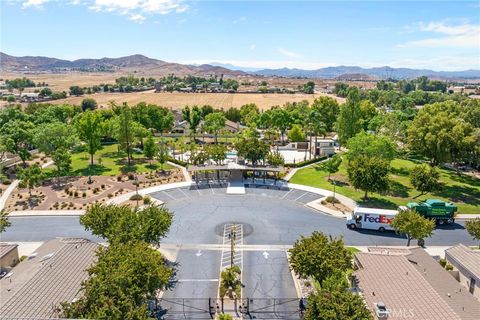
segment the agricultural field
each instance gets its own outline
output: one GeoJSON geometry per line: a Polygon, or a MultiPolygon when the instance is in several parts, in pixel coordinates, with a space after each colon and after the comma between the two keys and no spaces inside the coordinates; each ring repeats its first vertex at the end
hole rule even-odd
{"type": "MultiPolygon", "coordinates": [[[[409,177],[410,171],[416,163],[410,160],[396,159],[391,162],[391,172],[390,177],[391,183],[390,190],[387,194],[369,193],[369,201],[362,201],[364,192],[355,189],[349,185],[345,161],[342,162],[338,173],[332,174],[331,178],[337,180],[336,192],[344,195],[353,199],[363,206],[390,209],[394,209],[409,202],[417,202],[432,198],[437,198],[455,203],[459,208],[459,213],[466,214],[478,214],[480,211],[480,180],[464,175],[458,175],[454,170],[440,169],[440,181],[442,185],[440,190],[417,197],[420,193],[411,186],[409,177]]],[[[333,191],[333,186],[332,182],[328,181],[328,172],[319,170],[319,166],[313,166],[299,170],[292,178],[289,182],[317,187],[333,191]]]]}
{"type": "MultiPolygon", "coordinates": [[[[216,108],[221,108],[228,109],[232,107],[240,108],[243,104],[254,103],[261,109],[266,109],[276,105],[282,105],[288,102],[296,102],[304,100],[311,102],[317,97],[321,96],[321,94],[253,94],[231,93],[181,93],[175,92],[171,93],[165,92],[159,93],[155,93],[153,89],[149,91],[128,93],[100,93],[75,97],[69,97],[65,99],[53,101],[56,104],[66,103],[79,105],[83,99],[90,97],[96,100],[100,107],[108,107],[110,102],[113,101],[119,104],[125,102],[132,105],[142,102],[155,104],[174,109],[182,108],[186,105],[210,105],[216,108]]],[[[336,100],[343,100],[340,97],[336,100]]]]}

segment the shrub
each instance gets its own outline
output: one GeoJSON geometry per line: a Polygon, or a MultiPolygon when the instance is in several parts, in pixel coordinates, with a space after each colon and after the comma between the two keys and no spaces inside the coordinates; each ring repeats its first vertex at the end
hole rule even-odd
{"type": "Polygon", "coordinates": [[[149,196],[145,196],[143,199],[143,203],[144,205],[148,205],[152,203],[150,202],[152,202],[150,197],[149,196]]]}
{"type": "Polygon", "coordinates": [[[6,178],[4,179],[2,180],[4,181],[2,181],[4,185],[10,185],[12,182],[10,179],[6,178]]]}
{"type": "Polygon", "coordinates": [[[336,198],[335,198],[332,196],[328,196],[325,200],[325,202],[330,203],[340,203],[340,201],[336,198]]]}
{"type": "Polygon", "coordinates": [[[122,181],[123,177],[122,175],[118,175],[117,177],[117,181],[120,182],[122,181]]]}
{"type": "Polygon", "coordinates": [[[74,191],[73,195],[75,196],[73,197],[78,197],[79,194],[78,191],[74,191]]]}
{"type": "Polygon", "coordinates": [[[453,266],[451,264],[447,264],[445,267],[446,270],[448,271],[452,271],[453,270],[453,266]]]}
{"type": "Polygon", "coordinates": [[[68,187],[64,189],[65,193],[68,194],[69,194],[69,188],[68,187]]]}
{"type": "Polygon", "coordinates": [[[106,188],[105,184],[102,184],[101,187],[101,189],[105,189],[106,188]]]}
{"type": "Polygon", "coordinates": [[[301,167],[318,162],[324,160],[328,158],[327,156],[323,156],[321,157],[316,158],[318,159],[313,159],[305,161],[303,161],[295,163],[288,163],[283,166],[287,167],[292,168],[297,168],[301,167]]]}
{"type": "Polygon", "coordinates": [[[127,174],[129,180],[134,180],[135,179],[135,175],[133,173],[129,172],[128,175],[127,174]]]}
{"type": "Polygon", "coordinates": [[[445,258],[441,258],[439,261],[439,263],[444,269],[446,266],[447,262],[445,258]]]}
{"type": "Polygon", "coordinates": [[[111,193],[107,195],[108,198],[112,198],[113,196],[111,193]]]}
{"type": "Polygon", "coordinates": [[[143,197],[139,194],[135,194],[131,196],[130,199],[130,200],[135,201],[139,201],[143,199],[143,197]]]}

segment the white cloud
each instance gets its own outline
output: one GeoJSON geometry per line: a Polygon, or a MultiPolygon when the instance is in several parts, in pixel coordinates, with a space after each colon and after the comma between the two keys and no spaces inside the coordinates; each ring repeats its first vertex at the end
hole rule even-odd
{"type": "Polygon", "coordinates": [[[143,23],[146,19],[145,17],[140,14],[134,14],[129,17],[129,20],[139,23],[143,23]]]}
{"type": "Polygon", "coordinates": [[[277,51],[281,54],[287,57],[294,58],[300,58],[302,55],[298,53],[287,50],[283,48],[278,48],[277,51]]]}
{"type": "Polygon", "coordinates": [[[164,15],[173,12],[181,13],[186,11],[189,7],[180,0],[94,0],[90,8],[98,12],[114,12],[122,14],[137,14],[141,13],[158,14],[164,15]]]}
{"type": "Polygon", "coordinates": [[[472,24],[465,22],[455,24],[444,22],[436,22],[422,23],[422,22],[412,26],[407,26],[404,30],[438,34],[440,36],[411,41],[398,45],[398,47],[426,47],[433,48],[438,47],[471,48],[480,48],[480,24],[472,24]]]}
{"type": "Polygon", "coordinates": [[[244,22],[247,20],[247,17],[243,16],[237,19],[232,21],[233,24],[236,24],[244,22]]]}
{"type": "Polygon", "coordinates": [[[250,46],[250,50],[252,51],[256,49],[256,45],[255,44],[251,44],[250,46]]]}
{"type": "Polygon", "coordinates": [[[28,8],[30,7],[41,8],[43,4],[49,1],[50,0],[27,0],[22,3],[22,8],[28,8]]]}
{"type": "Polygon", "coordinates": [[[159,15],[165,15],[171,13],[182,13],[188,10],[188,6],[184,0],[68,0],[16,0],[16,3],[22,3],[22,8],[30,8],[32,7],[41,8],[44,3],[52,1],[69,5],[83,5],[96,12],[104,12],[118,14],[128,16],[128,19],[137,22],[146,20],[148,16],[159,15]]]}

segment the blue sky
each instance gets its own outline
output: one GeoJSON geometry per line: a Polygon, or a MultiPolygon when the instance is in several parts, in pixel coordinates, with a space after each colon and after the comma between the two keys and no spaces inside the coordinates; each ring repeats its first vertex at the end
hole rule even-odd
{"type": "Polygon", "coordinates": [[[139,53],[151,57],[171,62],[192,63],[222,62],[244,67],[263,68],[295,67],[309,69],[340,65],[357,65],[365,67],[389,65],[395,67],[429,68],[436,70],[449,70],[480,69],[480,1],[405,1],[399,2],[383,1],[217,1],[148,0],[1,0],[1,27],[0,50],[11,55],[40,55],[67,59],[116,57],[139,53]]]}

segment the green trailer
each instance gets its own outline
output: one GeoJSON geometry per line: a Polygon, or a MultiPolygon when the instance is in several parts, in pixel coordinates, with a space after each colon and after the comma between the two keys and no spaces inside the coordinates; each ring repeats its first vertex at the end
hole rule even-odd
{"type": "Polygon", "coordinates": [[[455,219],[455,214],[458,209],[453,203],[447,202],[437,199],[429,199],[421,203],[412,202],[407,204],[407,207],[414,210],[426,218],[435,219],[437,223],[441,225],[454,223],[455,219]]]}

